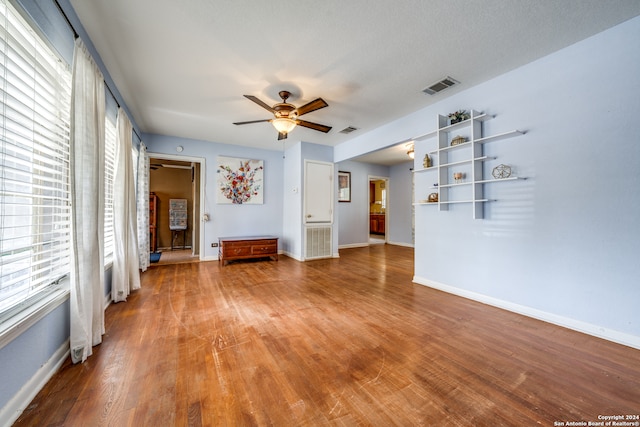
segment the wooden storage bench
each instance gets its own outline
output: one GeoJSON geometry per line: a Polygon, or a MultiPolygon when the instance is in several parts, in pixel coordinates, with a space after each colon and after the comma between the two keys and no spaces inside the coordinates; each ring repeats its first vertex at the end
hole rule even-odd
{"type": "Polygon", "coordinates": [[[224,266],[228,261],[244,259],[251,259],[269,257],[277,262],[278,258],[278,238],[273,236],[256,236],[252,237],[219,237],[219,261],[224,266]]]}

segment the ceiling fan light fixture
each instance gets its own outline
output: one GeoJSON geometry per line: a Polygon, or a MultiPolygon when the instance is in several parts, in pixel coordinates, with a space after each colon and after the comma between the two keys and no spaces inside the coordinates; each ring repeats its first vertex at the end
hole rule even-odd
{"type": "Polygon", "coordinates": [[[271,121],[273,125],[279,133],[287,134],[293,130],[296,126],[296,122],[289,118],[276,118],[271,121]]]}
{"type": "Polygon", "coordinates": [[[291,94],[287,91],[280,91],[279,94],[283,102],[270,106],[258,98],[252,95],[244,95],[244,97],[259,105],[273,114],[274,118],[270,119],[246,121],[242,122],[234,122],[233,125],[241,125],[264,122],[271,122],[278,132],[278,140],[282,140],[287,138],[287,134],[293,130],[297,125],[318,131],[328,133],[332,128],[328,126],[304,120],[299,119],[300,116],[304,115],[328,106],[328,105],[322,98],[318,98],[298,107],[286,102],[291,94]]]}

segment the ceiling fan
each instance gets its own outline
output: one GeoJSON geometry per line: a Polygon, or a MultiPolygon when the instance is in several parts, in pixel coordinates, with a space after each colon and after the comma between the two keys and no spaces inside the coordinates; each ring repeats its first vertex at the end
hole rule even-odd
{"type": "Polygon", "coordinates": [[[278,140],[286,139],[288,134],[298,125],[326,133],[330,131],[332,127],[299,119],[300,116],[328,106],[328,105],[322,98],[318,98],[300,107],[295,107],[294,105],[287,103],[287,99],[292,95],[287,91],[280,91],[279,95],[282,99],[282,103],[277,103],[271,107],[267,104],[256,97],[251,95],[243,95],[248,99],[254,102],[272,113],[275,117],[271,119],[258,120],[232,123],[236,125],[240,125],[263,122],[271,122],[278,132],[278,140]]]}

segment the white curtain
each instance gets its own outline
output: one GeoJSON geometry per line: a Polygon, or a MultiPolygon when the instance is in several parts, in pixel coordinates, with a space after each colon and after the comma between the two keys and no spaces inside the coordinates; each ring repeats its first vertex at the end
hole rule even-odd
{"type": "Polygon", "coordinates": [[[146,148],[141,141],[138,157],[137,178],[137,197],[138,209],[137,214],[139,253],[139,266],[142,271],[146,271],[150,261],[150,247],[149,224],[149,158],[147,154],[146,148]]]}
{"type": "Polygon", "coordinates": [[[104,157],[105,135],[105,90],[103,76],[79,37],[75,43],[73,66],[73,77],[70,138],[71,150],[70,166],[72,203],[72,248],[70,316],[70,343],[71,355],[73,363],[84,362],[92,353],[92,346],[101,343],[104,332],[104,263],[103,259],[104,217],[104,157]]]}
{"type": "Polygon", "coordinates": [[[137,234],[137,219],[135,181],[132,151],[132,125],[125,112],[120,108],[118,112],[114,184],[114,255],[112,275],[112,300],[116,302],[125,301],[130,292],[140,288],[140,281],[137,234]]]}

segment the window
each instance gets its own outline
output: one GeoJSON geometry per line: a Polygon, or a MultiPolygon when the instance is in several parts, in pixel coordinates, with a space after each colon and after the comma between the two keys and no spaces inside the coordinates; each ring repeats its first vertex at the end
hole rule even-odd
{"type": "Polygon", "coordinates": [[[105,124],[105,201],[104,226],[104,264],[107,265],[113,261],[114,243],[114,220],[113,197],[115,166],[116,138],[116,118],[106,113],[105,124]]]}
{"type": "Polygon", "coordinates": [[[68,65],[59,58],[6,0],[0,0],[0,281],[0,318],[31,304],[34,300],[54,289],[57,282],[69,273],[70,241],[69,127],[70,123],[71,72],[68,65]]]}

